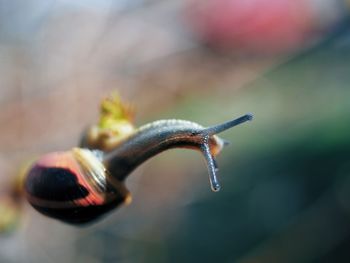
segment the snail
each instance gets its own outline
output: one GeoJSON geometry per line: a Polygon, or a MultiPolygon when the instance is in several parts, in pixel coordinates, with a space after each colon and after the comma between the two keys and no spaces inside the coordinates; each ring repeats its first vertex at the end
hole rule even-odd
{"type": "Polygon", "coordinates": [[[178,147],[199,150],[204,155],[207,165],[211,187],[213,191],[220,191],[220,185],[216,176],[217,168],[215,157],[227,142],[216,135],[217,134],[252,119],[252,114],[247,114],[236,119],[217,125],[206,128],[196,123],[183,120],[159,120],[142,126],[123,139],[111,150],[105,151],[83,148],[74,148],[70,151],[49,153],[38,159],[29,170],[25,179],[24,186],[27,199],[33,207],[44,215],[72,224],[82,224],[92,222],[122,204],[130,202],[131,198],[129,192],[125,186],[124,181],[133,170],[148,159],[168,149],[178,147]]]}

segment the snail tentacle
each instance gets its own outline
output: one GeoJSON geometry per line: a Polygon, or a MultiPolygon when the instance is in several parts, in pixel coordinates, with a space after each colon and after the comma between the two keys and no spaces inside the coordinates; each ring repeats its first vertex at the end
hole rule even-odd
{"type": "Polygon", "coordinates": [[[202,152],[206,160],[209,174],[209,179],[212,191],[216,192],[220,190],[221,188],[220,184],[219,184],[216,172],[218,171],[218,167],[213,155],[211,153],[209,143],[208,144],[209,136],[205,137],[205,141],[202,146],[202,152]]]}
{"type": "Polygon", "coordinates": [[[238,118],[228,121],[224,123],[206,128],[203,132],[208,134],[211,135],[217,134],[229,129],[233,128],[233,127],[243,123],[247,121],[251,121],[253,119],[253,115],[249,113],[238,118]]]}

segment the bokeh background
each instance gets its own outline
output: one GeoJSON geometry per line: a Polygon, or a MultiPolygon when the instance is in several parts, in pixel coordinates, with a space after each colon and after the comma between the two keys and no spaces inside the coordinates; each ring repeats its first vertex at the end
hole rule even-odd
{"type": "Polygon", "coordinates": [[[8,209],[12,209],[10,225],[0,237],[0,262],[241,262],[247,263],[280,262],[349,262],[350,258],[350,55],[349,0],[182,0],[178,1],[138,0],[119,1],[103,0],[14,0],[10,1],[0,0],[0,219],[8,217],[8,209]],[[199,153],[173,149],[141,165],[129,178],[127,184],[133,194],[133,203],[114,212],[90,227],[76,228],[44,217],[11,195],[11,187],[23,164],[36,156],[50,151],[65,150],[77,145],[82,131],[97,120],[100,100],[115,90],[136,107],[136,125],[163,118],[187,119],[205,125],[217,124],[247,112],[253,112],[256,120],[221,134],[231,142],[218,159],[223,190],[216,194],[210,191],[205,164],[199,153]]]}

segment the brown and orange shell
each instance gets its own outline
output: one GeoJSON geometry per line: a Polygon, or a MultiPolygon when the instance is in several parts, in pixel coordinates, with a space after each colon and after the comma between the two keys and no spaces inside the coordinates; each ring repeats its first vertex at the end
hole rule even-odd
{"type": "Polygon", "coordinates": [[[74,224],[86,223],[90,222],[123,203],[130,202],[130,195],[123,182],[121,182],[111,177],[98,156],[88,149],[74,148],[73,150],[65,152],[56,152],[45,155],[35,162],[29,172],[24,185],[26,194],[30,204],[40,212],[44,214],[66,222],[74,224]]]}

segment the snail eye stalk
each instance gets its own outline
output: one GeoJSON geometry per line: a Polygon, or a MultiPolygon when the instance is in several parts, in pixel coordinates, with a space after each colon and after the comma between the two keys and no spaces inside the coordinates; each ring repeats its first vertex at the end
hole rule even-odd
{"type": "Polygon", "coordinates": [[[226,122],[221,124],[217,125],[204,129],[203,133],[207,133],[208,135],[212,135],[220,133],[224,131],[232,128],[245,122],[250,121],[253,119],[253,115],[249,113],[237,118],[226,122]]]}
{"type": "Polygon", "coordinates": [[[208,142],[209,138],[207,137],[206,136],[205,141],[202,147],[202,151],[207,163],[207,166],[209,175],[209,179],[212,191],[216,192],[220,190],[221,188],[220,184],[219,184],[216,172],[218,171],[218,168],[216,160],[215,160],[210,151],[209,145],[208,142]]]}
{"type": "MultiPolygon", "coordinates": [[[[217,177],[218,166],[216,161],[214,157],[211,153],[209,141],[209,136],[217,134],[222,132],[233,127],[241,124],[247,121],[251,121],[253,118],[253,114],[247,114],[240,117],[224,123],[217,125],[204,129],[202,133],[204,134],[203,143],[201,149],[206,161],[209,175],[209,179],[212,191],[216,192],[220,190],[221,188],[220,184],[217,177]]],[[[221,139],[223,146],[230,144],[228,141],[221,139]]]]}

